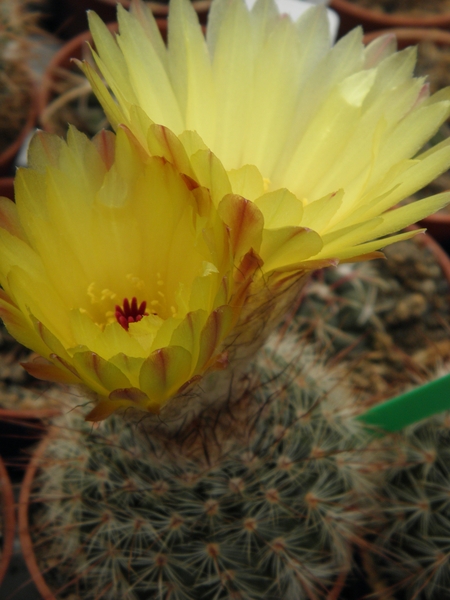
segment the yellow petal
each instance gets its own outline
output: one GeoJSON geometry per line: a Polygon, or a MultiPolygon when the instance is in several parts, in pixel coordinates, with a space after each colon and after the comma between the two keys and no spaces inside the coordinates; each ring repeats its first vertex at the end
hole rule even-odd
{"type": "Polygon", "coordinates": [[[304,260],[315,256],[319,253],[323,246],[321,237],[314,231],[298,227],[286,227],[278,229],[265,231],[261,248],[261,257],[264,261],[264,271],[269,272],[281,267],[300,263],[304,260]]]}
{"type": "Polygon", "coordinates": [[[109,361],[103,359],[97,354],[91,351],[84,352],[76,352],[73,357],[73,363],[81,378],[93,389],[103,395],[109,395],[110,392],[117,389],[132,387],[124,373],[109,361]]]}
{"type": "Polygon", "coordinates": [[[8,198],[0,197],[0,228],[4,229],[9,232],[12,236],[20,239],[25,242],[27,242],[26,235],[21,224],[16,205],[8,198]]]}
{"type": "Polygon", "coordinates": [[[0,289],[0,317],[3,321],[9,333],[23,345],[46,357],[50,354],[50,350],[39,335],[36,332],[31,321],[11,300],[4,291],[0,289]]]}
{"type": "Polygon", "coordinates": [[[264,181],[262,176],[258,169],[253,165],[245,165],[238,169],[233,169],[227,172],[231,185],[234,194],[236,194],[253,201],[264,193],[264,181]]]}
{"type": "Polygon", "coordinates": [[[156,156],[161,156],[170,162],[176,167],[178,171],[194,179],[195,175],[188,157],[183,146],[177,137],[166,127],[158,125],[151,125],[147,138],[148,148],[151,155],[156,156]]]}
{"type": "Polygon", "coordinates": [[[425,230],[415,230],[380,239],[355,246],[348,246],[350,247],[340,249],[333,253],[336,258],[340,260],[345,260],[354,259],[364,255],[367,255],[388,245],[408,239],[425,230]]]}
{"type": "Polygon", "coordinates": [[[221,217],[229,229],[231,248],[233,255],[238,261],[251,248],[258,253],[261,243],[264,223],[264,219],[262,213],[254,203],[239,196],[233,194],[229,194],[223,198],[219,205],[218,210],[221,217]]]}
{"type": "Polygon", "coordinates": [[[215,94],[212,78],[211,65],[203,33],[199,27],[197,15],[191,4],[180,0],[172,0],[168,21],[168,52],[170,77],[183,119],[185,128],[199,131],[206,143],[211,144],[215,137],[216,127],[215,94]]]}
{"type": "Polygon", "coordinates": [[[94,92],[104,111],[111,126],[115,129],[122,123],[127,120],[124,116],[122,111],[113,100],[107,88],[93,67],[85,61],[82,62],[76,61],[79,67],[83,72],[88,80],[94,92]]]}
{"type": "Polygon", "coordinates": [[[200,373],[205,370],[208,366],[213,364],[217,354],[220,350],[221,344],[225,339],[232,328],[234,317],[232,308],[228,305],[217,309],[210,314],[204,327],[201,334],[199,356],[196,368],[194,373],[200,373]]]}
{"type": "Polygon", "coordinates": [[[265,229],[274,229],[282,227],[286,227],[292,225],[299,225],[303,219],[303,203],[293,194],[286,189],[281,189],[276,191],[265,194],[255,200],[255,204],[263,214],[264,220],[264,225],[265,229]]]}
{"type": "Polygon", "coordinates": [[[118,69],[115,69],[113,75],[115,84],[113,88],[109,78],[105,77],[116,95],[116,89],[125,90],[134,90],[127,99],[130,104],[136,104],[141,106],[154,122],[164,124],[179,134],[184,129],[181,111],[167,71],[158,53],[142,28],[136,25],[136,18],[128,13],[119,4],[118,9],[118,18],[120,33],[117,37],[117,44],[121,51],[121,71],[126,70],[128,85],[124,88],[123,76],[117,73],[118,69]],[[144,74],[151,73],[151,77],[144,74]]]}
{"type": "Polygon", "coordinates": [[[145,360],[141,368],[140,375],[140,387],[148,396],[151,402],[162,406],[186,381],[189,377],[191,372],[191,354],[185,349],[178,346],[171,346],[156,350],[145,360]]]}
{"type": "Polygon", "coordinates": [[[306,205],[304,209],[304,214],[301,222],[303,226],[311,228],[325,233],[342,205],[342,200],[344,195],[344,191],[342,189],[325,196],[306,205]]]}
{"type": "MultiPolygon", "coordinates": [[[[120,103],[123,108],[128,104],[136,104],[137,97],[133,90],[127,87],[127,77],[128,73],[126,60],[119,48],[112,34],[93,11],[88,11],[88,15],[89,27],[92,34],[96,49],[96,52],[92,51],[93,56],[96,63],[105,78],[107,83],[120,103]]],[[[90,69],[85,63],[85,68],[90,71],[90,69]]]]}
{"type": "Polygon", "coordinates": [[[56,365],[39,357],[31,362],[21,363],[21,366],[32,376],[45,381],[69,384],[81,384],[81,379],[68,370],[64,368],[62,364],[56,365]]]}
{"type": "Polygon", "coordinates": [[[226,172],[222,164],[215,155],[208,150],[199,150],[191,156],[191,161],[195,174],[196,178],[201,185],[209,189],[213,203],[217,206],[225,195],[232,193],[232,188],[226,172]]]}

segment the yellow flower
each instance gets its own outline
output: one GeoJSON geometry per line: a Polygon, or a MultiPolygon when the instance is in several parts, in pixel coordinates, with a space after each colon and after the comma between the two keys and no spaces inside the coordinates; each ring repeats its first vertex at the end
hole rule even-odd
{"type": "Polygon", "coordinates": [[[379,257],[378,249],[412,233],[396,234],[400,229],[447,204],[448,193],[390,211],[391,207],[446,168],[450,162],[450,144],[445,142],[416,157],[420,148],[450,112],[449,92],[429,98],[422,81],[410,77],[414,59],[411,51],[395,54],[386,38],[364,49],[358,33],[351,34],[330,51],[327,40],[328,27],[321,11],[313,9],[297,24],[275,15],[271,1],[261,0],[250,14],[239,0],[219,1],[213,5],[207,47],[188,1],[175,0],[171,8],[168,51],[145,4],[135,3],[132,15],[119,8],[120,32],[117,44],[96,17],[90,16],[98,51],[97,63],[115,95],[117,104],[93,69],[84,67],[117,133],[102,132],[91,142],[72,128],[66,141],[40,132],[31,143],[28,168],[19,170],[16,181],[16,204],[0,199],[0,313],[12,335],[43,357],[26,365],[29,372],[44,379],[83,384],[97,404],[87,418],[99,421],[116,410],[137,409],[168,419],[187,418],[201,408],[202,402],[226,396],[232,374],[256,351],[298,292],[310,271],[340,261],[379,257]]]}
{"type": "Polygon", "coordinates": [[[309,259],[323,247],[317,232],[286,225],[287,216],[295,211],[300,219],[303,204],[285,192],[264,194],[264,183],[251,170],[233,174],[243,185],[261,193],[254,203],[232,192],[231,181],[220,162],[208,151],[197,152],[192,162],[177,137],[164,127],[152,125],[147,138],[154,155],[144,154],[132,135],[120,127],[118,133],[102,132],[91,142],[73,128],[69,131],[67,143],[58,137],[40,132],[32,140],[29,155],[29,168],[19,169],[15,185],[16,203],[0,198],[0,314],[11,334],[42,357],[23,366],[33,375],[48,380],[86,386],[97,404],[87,418],[98,421],[117,409],[135,408],[158,414],[174,395],[179,401],[163,414],[176,416],[175,406],[188,405],[195,384],[207,374],[241,362],[264,340],[277,316],[304,280],[305,272],[333,261],[309,259]],[[210,179],[210,187],[203,186],[198,175],[210,179]]]}
{"type": "MultiPolygon", "coordinates": [[[[259,0],[250,12],[242,0],[213,0],[205,39],[189,0],[171,0],[167,48],[163,42],[148,6],[136,0],[130,13],[118,6],[119,35],[114,38],[94,12],[88,15],[97,51],[93,57],[111,92],[88,63],[82,66],[115,129],[124,124],[151,155],[146,133],[153,122],[164,125],[180,136],[188,154],[193,155],[202,142],[220,159],[234,184],[234,170],[252,164],[251,174],[260,173],[269,192],[285,188],[303,203],[303,217],[285,214],[285,225],[313,227],[321,234],[325,247],[316,257],[333,256],[338,259],[349,259],[385,246],[386,240],[374,241],[418,220],[422,214],[435,212],[448,198],[442,197],[393,212],[388,210],[436,177],[450,164],[450,139],[421,154],[420,150],[449,115],[450,88],[430,97],[425,80],[412,77],[416,54],[414,47],[396,53],[394,36],[383,36],[364,48],[361,29],[356,29],[330,48],[329,29],[324,7],[312,7],[295,23],[279,15],[272,0],[259,0]]],[[[251,193],[242,187],[237,191],[252,201],[251,193]]]]}

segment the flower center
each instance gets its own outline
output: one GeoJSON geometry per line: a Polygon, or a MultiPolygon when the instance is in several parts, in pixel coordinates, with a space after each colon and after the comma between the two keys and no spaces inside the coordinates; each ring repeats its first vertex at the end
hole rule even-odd
{"type": "Polygon", "coordinates": [[[129,323],[138,322],[144,317],[142,316],[148,316],[148,312],[145,312],[147,301],[143,301],[138,307],[137,297],[132,297],[131,304],[126,297],[123,301],[123,308],[118,305],[115,306],[115,316],[119,324],[127,331],[129,327],[129,323]]]}

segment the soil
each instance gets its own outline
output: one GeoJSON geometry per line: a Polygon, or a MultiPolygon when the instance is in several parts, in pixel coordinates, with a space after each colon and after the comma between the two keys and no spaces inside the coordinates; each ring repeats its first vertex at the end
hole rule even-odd
{"type": "Polygon", "coordinates": [[[438,14],[446,12],[450,10],[450,0],[428,0],[425,2],[422,0],[350,0],[351,3],[357,4],[364,8],[388,14],[406,14],[410,16],[423,16],[433,14],[438,14]]]}
{"type": "Polygon", "coordinates": [[[345,365],[353,388],[365,406],[390,398],[408,389],[431,379],[446,363],[450,369],[450,287],[430,250],[422,245],[421,235],[413,239],[395,244],[385,250],[386,259],[352,265],[343,265],[316,273],[307,287],[296,316],[289,326],[299,328],[310,341],[315,341],[331,361],[345,365]]]}

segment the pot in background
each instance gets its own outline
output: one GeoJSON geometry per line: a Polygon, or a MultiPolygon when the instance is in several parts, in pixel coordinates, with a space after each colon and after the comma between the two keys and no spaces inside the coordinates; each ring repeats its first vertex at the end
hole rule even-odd
{"type": "MultiPolygon", "coordinates": [[[[197,13],[201,24],[206,24],[208,12],[211,4],[211,0],[192,0],[192,5],[197,13]]],[[[168,0],[166,2],[162,1],[153,1],[147,2],[155,17],[160,18],[167,18],[169,6],[168,0]]],[[[96,4],[103,5],[102,10],[111,14],[111,9],[115,11],[115,7],[118,1],[114,0],[96,0],[96,4]]],[[[131,0],[120,0],[120,2],[127,10],[131,4],[131,0]]]]}
{"type": "MultiPolygon", "coordinates": [[[[52,0],[49,11],[52,16],[49,26],[53,33],[62,39],[69,39],[83,32],[87,29],[88,25],[86,14],[86,10],[92,10],[98,14],[105,23],[116,21],[117,4],[121,4],[124,8],[129,9],[132,0],[52,0]]],[[[194,0],[192,4],[198,14],[201,23],[206,23],[207,17],[211,2],[211,0],[194,0]]],[[[168,2],[157,2],[153,1],[148,3],[155,17],[160,18],[166,18],[168,14],[168,2]]]]}
{"type": "Polygon", "coordinates": [[[450,29],[450,13],[434,14],[424,16],[418,15],[410,16],[406,13],[385,13],[360,6],[355,2],[348,0],[331,0],[330,7],[336,11],[340,17],[341,23],[339,34],[343,35],[358,25],[362,25],[365,32],[387,28],[396,28],[404,27],[415,28],[420,27],[433,28],[450,29]]]}
{"type": "Polygon", "coordinates": [[[0,180],[0,197],[5,197],[11,199],[9,200],[14,200],[14,177],[2,177],[0,180]]]}

